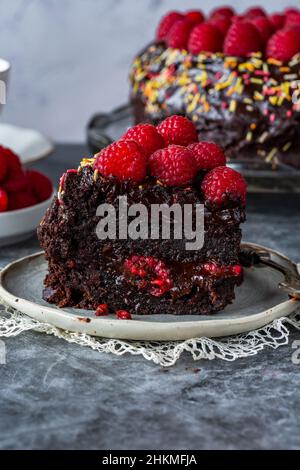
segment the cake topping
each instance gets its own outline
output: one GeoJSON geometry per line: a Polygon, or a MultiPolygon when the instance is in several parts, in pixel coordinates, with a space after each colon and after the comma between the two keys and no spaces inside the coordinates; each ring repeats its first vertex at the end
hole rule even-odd
{"type": "Polygon", "coordinates": [[[162,136],[166,145],[174,144],[179,145],[186,146],[197,141],[198,141],[198,134],[194,124],[188,119],[184,117],[176,115],[173,115],[160,123],[157,127],[158,131],[162,136]]]}
{"type": "Polygon", "coordinates": [[[245,12],[245,16],[248,18],[263,17],[267,16],[263,8],[259,7],[251,7],[245,12]]]}
{"type": "Polygon", "coordinates": [[[148,124],[139,124],[129,129],[123,136],[120,140],[134,140],[142,147],[145,154],[148,157],[157,150],[164,147],[164,141],[162,137],[158,132],[155,126],[148,124]]]}
{"type": "Polygon", "coordinates": [[[188,42],[190,35],[191,31],[194,26],[189,20],[184,19],[179,21],[178,21],[172,26],[167,35],[166,40],[168,47],[182,49],[187,49],[188,42]]]}
{"type": "Polygon", "coordinates": [[[229,7],[221,7],[214,9],[211,13],[210,18],[212,19],[218,17],[225,17],[229,18],[233,17],[235,13],[233,9],[233,8],[229,7]]]}
{"type": "Polygon", "coordinates": [[[201,10],[191,10],[186,12],[185,17],[188,21],[196,25],[203,22],[205,18],[201,10]]]}
{"type": "Polygon", "coordinates": [[[268,57],[272,57],[281,61],[287,61],[291,59],[296,54],[300,51],[300,29],[283,29],[276,32],[270,39],[267,45],[266,53],[268,57]]]}
{"type": "Polygon", "coordinates": [[[205,175],[201,185],[201,189],[207,202],[213,205],[221,206],[231,201],[240,201],[242,205],[246,205],[246,196],[247,186],[245,181],[241,174],[234,170],[224,166],[215,168],[205,175]]]}
{"type": "Polygon", "coordinates": [[[259,32],[264,44],[266,44],[266,43],[270,37],[274,32],[274,28],[273,26],[267,17],[261,16],[260,16],[253,18],[251,21],[251,23],[259,32]]]}
{"type": "Polygon", "coordinates": [[[210,170],[216,167],[226,165],[226,159],[225,155],[223,151],[219,146],[212,142],[198,142],[200,143],[195,143],[188,146],[188,149],[192,151],[197,165],[197,170],[210,170]]]}
{"type": "Polygon", "coordinates": [[[115,176],[122,180],[131,180],[136,182],[140,182],[144,180],[146,175],[146,157],[140,145],[133,140],[121,140],[110,145],[96,155],[96,159],[94,164],[94,168],[99,170],[102,175],[107,176],[115,176]]]}
{"type": "Polygon", "coordinates": [[[156,39],[159,41],[165,40],[169,31],[173,25],[174,24],[179,20],[183,19],[184,17],[182,14],[176,11],[172,11],[168,13],[161,19],[161,20],[158,26],[158,28],[156,34],[156,39]]]}
{"type": "Polygon", "coordinates": [[[280,13],[273,13],[275,14],[271,14],[268,18],[270,22],[275,30],[279,29],[283,27],[286,19],[285,15],[280,13]]]}
{"type": "Polygon", "coordinates": [[[183,146],[177,145],[170,145],[166,148],[155,152],[149,159],[149,163],[151,174],[168,186],[186,186],[191,184],[197,173],[197,166],[192,152],[183,146]]]}
{"type": "Polygon", "coordinates": [[[224,52],[229,55],[236,56],[246,56],[251,53],[260,51],[262,48],[262,43],[261,36],[257,33],[257,29],[251,23],[247,22],[238,22],[233,24],[228,31],[224,44],[224,52]]]}
{"type": "Polygon", "coordinates": [[[216,52],[222,50],[223,39],[223,35],[218,27],[212,24],[208,23],[204,23],[196,26],[192,31],[189,38],[188,45],[188,50],[193,54],[198,54],[203,51],[216,52]]]}

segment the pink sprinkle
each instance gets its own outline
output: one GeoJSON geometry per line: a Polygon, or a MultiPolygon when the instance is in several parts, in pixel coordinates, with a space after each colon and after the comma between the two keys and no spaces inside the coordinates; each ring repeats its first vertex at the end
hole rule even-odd
{"type": "Polygon", "coordinates": [[[270,116],[270,122],[274,122],[276,118],[275,114],[273,112],[270,116]]]}
{"type": "Polygon", "coordinates": [[[288,110],[286,113],[286,115],[289,119],[292,115],[292,110],[288,110]]]}
{"type": "Polygon", "coordinates": [[[222,109],[226,109],[228,106],[227,102],[223,101],[222,100],[221,107],[222,109]]]}
{"type": "Polygon", "coordinates": [[[266,107],[263,111],[263,113],[266,117],[269,113],[269,111],[266,107]]]}

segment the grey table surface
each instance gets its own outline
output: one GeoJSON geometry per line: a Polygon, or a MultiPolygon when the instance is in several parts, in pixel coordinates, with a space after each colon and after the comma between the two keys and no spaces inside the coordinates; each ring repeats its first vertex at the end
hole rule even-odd
{"type": "MultiPolygon", "coordinates": [[[[189,355],[184,356],[173,368],[164,369],[139,357],[128,355],[120,357],[98,353],[90,349],[67,343],[54,337],[32,332],[5,339],[6,353],[6,365],[0,365],[0,449],[239,449],[300,449],[300,366],[292,363],[292,342],[300,338],[300,332],[291,331],[289,344],[276,350],[266,349],[255,356],[230,363],[219,360],[194,362],[189,355]]],[[[248,196],[248,219],[244,227],[244,239],[280,250],[295,260],[300,261],[299,243],[300,225],[300,197],[295,195],[267,195],[258,194],[248,196]]],[[[56,185],[65,168],[76,167],[80,158],[89,153],[83,145],[58,145],[54,154],[34,166],[50,175],[56,185]]],[[[0,267],[13,260],[39,250],[37,241],[35,237],[25,243],[0,249],[0,267]]]]}

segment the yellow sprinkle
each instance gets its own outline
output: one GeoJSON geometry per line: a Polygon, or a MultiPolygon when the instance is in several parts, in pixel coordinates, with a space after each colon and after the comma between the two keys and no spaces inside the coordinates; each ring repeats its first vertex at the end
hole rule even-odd
{"type": "Polygon", "coordinates": [[[273,96],[269,97],[269,102],[274,106],[276,106],[278,101],[278,97],[276,96],[273,96]]]}
{"type": "Polygon", "coordinates": [[[187,108],[187,112],[190,113],[194,111],[196,107],[199,102],[200,98],[200,93],[197,93],[192,100],[192,102],[190,104],[187,108]]]}
{"type": "Polygon", "coordinates": [[[262,84],[264,83],[262,79],[256,78],[251,78],[250,81],[251,83],[258,84],[262,84]]]}
{"type": "Polygon", "coordinates": [[[275,156],[278,150],[276,147],[274,147],[265,158],[266,162],[271,162],[275,156]]]}
{"type": "Polygon", "coordinates": [[[236,111],[237,106],[237,102],[236,100],[232,100],[230,103],[229,110],[229,112],[233,112],[232,113],[236,111]]]}
{"type": "Polygon", "coordinates": [[[263,135],[262,133],[258,140],[260,144],[261,143],[264,143],[268,137],[268,135],[269,135],[267,131],[265,131],[264,133],[263,131],[263,135]]]}
{"type": "Polygon", "coordinates": [[[94,182],[96,182],[98,178],[99,172],[99,171],[97,168],[94,172],[93,177],[94,182]]]}
{"type": "Polygon", "coordinates": [[[285,152],[291,147],[292,143],[293,142],[288,142],[283,146],[282,150],[285,152]]]}
{"type": "Polygon", "coordinates": [[[279,67],[282,66],[282,62],[273,58],[268,58],[267,61],[268,63],[279,67]]]}
{"type": "Polygon", "coordinates": [[[256,129],[257,125],[256,123],[251,123],[250,126],[251,129],[254,130],[256,129]]]}
{"type": "Polygon", "coordinates": [[[248,104],[252,104],[253,103],[252,99],[248,98],[244,98],[243,101],[244,103],[248,104]]]}
{"type": "Polygon", "coordinates": [[[246,141],[250,142],[252,139],[253,135],[251,131],[249,131],[246,135],[246,141]]]}
{"type": "Polygon", "coordinates": [[[254,99],[257,101],[262,101],[264,100],[264,96],[260,93],[257,91],[255,91],[254,94],[254,99]]]}
{"type": "Polygon", "coordinates": [[[280,66],[280,71],[284,73],[287,72],[291,71],[290,70],[290,68],[286,66],[282,66],[281,68],[280,66]]]}

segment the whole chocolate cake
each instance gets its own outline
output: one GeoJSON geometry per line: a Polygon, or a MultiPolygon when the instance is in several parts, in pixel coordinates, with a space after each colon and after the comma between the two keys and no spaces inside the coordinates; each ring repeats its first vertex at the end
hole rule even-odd
{"type": "Polygon", "coordinates": [[[199,10],[182,13],[172,11],[164,16],[158,27],[155,40],[136,57],[131,68],[131,99],[133,103],[136,123],[149,122],[156,124],[172,114],[180,114],[186,116],[194,122],[201,139],[215,142],[223,146],[229,159],[265,161],[271,163],[275,169],[279,162],[300,168],[300,12],[296,9],[289,9],[284,12],[267,16],[262,8],[252,8],[242,15],[237,15],[230,7],[216,9],[207,19],[199,10]]]}
{"type": "MultiPolygon", "coordinates": [[[[197,142],[197,132],[192,122],[182,116],[172,116],[164,121],[156,128],[150,124],[142,124],[129,129],[120,140],[112,144],[90,159],[83,159],[78,169],[67,171],[62,177],[58,195],[39,226],[38,235],[49,265],[49,272],[45,280],[44,299],[61,307],[69,306],[96,310],[99,315],[118,311],[122,318],[128,318],[130,313],[143,314],[209,314],[219,311],[234,299],[234,287],[242,282],[242,268],[239,262],[239,249],[241,237],[240,223],[245,220],[246,185],[241,175],[227,166],[223,150],[213,143],[197,142]],[[204,244],[200,248],[188,250],[186,246],[188,238],[184,230],[182,238],[176,238],[171,230],[169,239],[160,232],[157,237],[139,238],[120,237],[99,239],[97,228],[100,218],[96,208],[107,203],[116,210],[117,220],[120,215],[119,200],[124,195],[127,199],[127,208],[140,203],[150,212],[153,205],[176,205],[180,208],[190,205],[193,218],[196,206],[202,204],[204,209],[204,244]]],[[[170,218],[170,228],[174,227],[174,220],[170,218]]]]}

